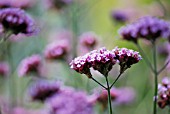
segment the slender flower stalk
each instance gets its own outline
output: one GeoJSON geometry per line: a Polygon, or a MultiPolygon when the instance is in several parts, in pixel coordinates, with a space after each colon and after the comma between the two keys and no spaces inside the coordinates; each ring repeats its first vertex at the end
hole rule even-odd
{"type": "Polygon", "coordinates": [[[95,79],[92,77],[91,78],[91,79],[102,87],[107,90],[107,88],[95,79]]]}
{"type": "Polygon", "coordinates": [[[152,42],[153,48],[153,58],[154,70],[155,82],[154,95],[154,103],[153,110],[153,114],[157,114],[157,101],[158,87],[158,78],[157,65],[157,59],[156,55],[157,57],[156,52],[156,46],[155,41],[152,42]]]}
{"type": "Polygon", "coordinates": [[[108,77],[106,75],[105,78],[107,83],[107,87],[108,97],[108,102],[109,110],[109,114],[112,114],[112,106],[111,99],[110,88],[108,80],[108,77]]]}
{"type": "Polygon", "coordinates": [[[137,42],[136,45],[141,54],[143,55],[144,59],[144,60],[148,66],[149,68],[150,66],[150,68],[154,73],[154,69],[151,63],[147,57],[145,53],[141,47],[137,42]]]}
{"type": "Polygon", "coordinates": [[[158,74],[158,75],[167,67],[170,62],[170,60],[168,60],[164,66],[157,72],[158,74]]]}

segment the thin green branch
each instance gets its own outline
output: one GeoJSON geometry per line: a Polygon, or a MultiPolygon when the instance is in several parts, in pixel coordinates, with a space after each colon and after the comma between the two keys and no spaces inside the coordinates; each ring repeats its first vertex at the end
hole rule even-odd
{"type": "Polygon", "coordinates": [[[165,17],[166,15],[167,17],[167,11],[164,5],[161,1],[162,0],[156,0],[159,4],[163,11],[165,17]]]}
{"type": "Polygon", "coordinates": [[[109,77],[105,76],[107,84],[107,88],[108,96],[108,100],[109,110],[109,114],[112,114],[112,107],[111,98],[110,89],[109,85],[108,78],[109,77]]]}
{"type": "Polygon", "coordinates": [[[157,114],[157,99],[158,85],[158,79],[157,66],[157,59],[156,50],[156,46],[155,41],[152,42],[153,48],[153,59],[154,69],[155,83],[154,92],[154,96],[153,109],[153,114],[157,114]]]}
{"type": "Polygon", "coordinates": [[[109,88],[111,89],[113,86],[118,80],[122,74],[123,73],[120,73],[115,80],[111,85],[109,88]]]}
{"type": "Polygon", "coordinates": [[[147,57],[145,53],[142,49],[138,43],[136,43],[136,45],[138,49],[142,55],[146,64],[149,66],[153,73],[154,72],[155,72],[153,67],[151,63],[147,57]]]}
{"type": "Polygon", "coordinates": [[[170,62],[170,60],[168,60],[164,66],[158,71],[158,75],[167,67],[170,62]]]}
{"type": "Polygon", "coordinates": [[[107,89],[107,88],[95,79],[93,77],[89,78],[91,79],[97,83],[98,84],[105,89],[107,89]]]}

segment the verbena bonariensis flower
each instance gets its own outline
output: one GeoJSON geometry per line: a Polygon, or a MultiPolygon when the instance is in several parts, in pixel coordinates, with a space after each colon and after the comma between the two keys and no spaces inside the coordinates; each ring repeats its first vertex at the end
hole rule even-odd
{"type": "Polygon", "coordinates": [[[91,32],[86,32],[88,33],[83,33],[80,37],[80,44],[86,47],[91,48],[95,47],[97,43],[97,39],[98,37],[95,33],[91,32]]]}
{"type": "Polygon", "coordinates": [[[0,76],[4,77],[8,75],[10,71],[9,66],[6,62],[0,62],[0,76]]]}
{"type": "Polygon", "coordinates": [[[66,88],[64,89],[60,92],[54,96],[47,100],[47,104],[51,107],[53,114],[93,114],[93,105],[89,102],[88,101],[88,97],[85,93],[80,91],[76,91],[72,89],[68,89],[66,88]]]}
{"type": "Polygon", "coordinates": [[[57,81],[51,81],[43,80],[39,80],[32,85],[31,86],[29,89],[28,93],[32,101],[39,101],[43,102],[47,99],[51,97],[55,94],[59,92],[60,90],[60,83],[57,81]]]}
{"type": "Polygon", "coordinates": [[[16,35],[20,33],[27,35],[31,35],[35,33],[36,31],[37,33],[37,28],[36,30],[35,25],[33,19],[25,13],[25,11],[18,8],[5,8],[0,10],[0,22],[2,25],[4,29],[4,31],[5,33],[12,32],[11,34],[15,34],[16,35]]]}
{"type": "Polygon", "coordinates": [[[42,60],[40,55],[33,55],[29,57],[27,57],[21,61],[21,62],[18,69],[18,74],[20,77],[31,74],[34,74],[38,76],[41,76],[42,66],[42,60]]]}
{"type": "Polygon", "coordinates": [[[73,60],[72,61],[70,64],[72,69],[73,69],[78,72],[82,74],[86,74],[90,79],[92,76],[90,70],[91,66],[94,70],[100,71],[99,72],[105,76],[107,76],[109,71],[113,68],[112,67],[116,62],[116,60],[114,58],[116,57],[114,53],[108,50],[104,47],[98,50],[94,50],[88,53],[83,56],[78,57],[73,60]]]}
{"type": "Polygon", "coordinates": [[[170,106],[170,78],[168,77],[164,77],[161,84],[158,85],[158,106],[161,108],[165,108],[166,106],[170,106]]]}
{"type": "Polygon", "coordinates": [[[120,73],[122,73],[127,69],[131,67],[131,65],[138,63],[142,58],[140,54],[139,53],[139,52],[129,49],[125,48],[117,48],[117,47],[111,51],[114,53],[115,53],[115,59],[117,59],[119,63],[120,67],[120,73]]]}
{"type": "Polygon", "coordinates": [[[47,0],[48,7],[53,8],[59,9],[59,10],[68,5],[72,3],[74,1],[72,0],[47,0]]]}
{"type": "Polygon", "coordinates": [[[122,11],[112,11],[111,14],[112,19],[118,22],[126,22],[128,19],[128,17],[126,13],[122,11]]]}
{"type": "MultiPolygon", "coordinates": [[[[130,87],[126,87],[118,88],[113,87],[112,89],[111,87],[110,93],[112,102],[117,105],[124,105],[129,104],[133,102],[135,98],[135,93],[134,89],[130,87]]],[[[94,100],[93,102],[97,103],[97,102],[101,104],[105,110],[107,108],[108,102],[107,103],[108,99],[108,95],[107,90],[104,90],[104,89],[100,92],[98,92],[94,93],[94,97],[95,96],[94,98],[93,96],[94,100]]]]}
{"type": "Polygon", "coordinates": [[[31,0],[0,0],[0,8],[7,8],[11,7],[22,8],[24,9],[29,8],[33,5],[35,1],[31,0]]]}
{"type": "Polygon", "coordinates": [[[49,60],[66,59],[64,58],[67,56],[69,48],[69,46],[68,42],[64,41],[59,41],[61,42],[54,42],[48,45],[47,46],[44,53],[45,54],[45,58],[49,60]]]}
{"type": "Polygon", "coordinates": [[[132,41],[135,43],[137,43],[138,39],[141,38],[146,39],[150,41],[155,41],[156,39],[161,37],[169,39],[170,37],[170,24],[167,22],[161,19],[159,19],[155,17],[149,16],[145,16],[147,17],[143,17],[139,19],[135,22],[126,26],[121,28],[119,31],[120,34],[122,35],[123,39],[127,40],[132,41]]]}
{"type": "Polygon", "coordinates": [[[164,43],[158,46],[158,53],[161,55],[167,56],[170,55],[170,44],[167,42],[164,43]]]}

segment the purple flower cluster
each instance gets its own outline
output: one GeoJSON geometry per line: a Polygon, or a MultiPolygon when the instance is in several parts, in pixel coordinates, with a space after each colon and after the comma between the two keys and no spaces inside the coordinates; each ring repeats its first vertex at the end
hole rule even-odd
{"type": "MultiPolygon", "coordinates": [[[[134,89],[130,87],[127,87],[117,88],[114,87],[110,89],[110,93],[112,102],[117,105],[125,105],[133,102],[135,98],[135,93],[134,89]]],[[[108,94],[107,90],[103,89],[103,90],[99,92],[100,91],[95,92],[93,96],[93,100],[91,100],[95,103],[100,103],[103,107],[104,109],[107,108],[108,102],[108,94]]]]}
{"type": "Polygon", "coordinates": [[[103,47],[98,50],[91,51],[91,52],[86,54],[83,56],[78,57],[76,58],[70,63],[71,67],[71,68],[80,73],[86,74],[89,78],[92,76],[90,72],[90,68],[92,67],[93,69],[98,71],[105,76],[107,76],[109,71],[113,68],[112,67],[116,62],[117,61],[113,58],[115,58],[115,54],[112,52],[103,47]]]}
{"type": "Polygon", "coordinates": [[[111,14],[112,19],[113,19],[118,22],[126,22],[128,19],[128,17],[125,12],[121,11],[112,11],[111,14]]]}
{"type": "Polygon", "coordinates": [[[55,94],[60,91],[60,83],[57,81],[50,81],[44,80],[40,80],[36,82],[32,85],[31,86],[29,89],[28,93],[31,98],[32,101],[39,101],[43,102],[50,97],[51,97],[55,94]]]}
{"type": "Polygon", "coordinates": [[[158,106],[161,108],[165,108],[166,106],[170,106],[170,78],[168,77],[164,77],[161,84],[158,85],[158,106]]]}
{"type": "Polygon", "coordinates": [[[72,0],[47,0],[48,5],[50,8],[54,8],[59,9],[59,10],[68,5],[72,3],[74,1],[72,0]]]}
{"type": "Polygon", "coordinates": [[[31,7],[34,3],[33,0],[0,0],[0,8],[7,8],[12,7],[21,8],[25,8],[23,9],[31,7]]]}
{"type": "Polygon", "coordinates": [[[34,73],[39,76],[41,75],[42,65],[41,67],[42,64],[40,55],[33,55],[31,56],[26,58],[22,60],[19,66],[18,70],[18,74],[20,77],[33,73],[34,75],[34,73]]]}
{"type": "Polygon", "coordinates": [[[11,31],[12,33],[13,34],[18,35],[16,34],[22,33],[26,35],[30,35],[38,31],[35,28],[34,23],[31,17],[30,17],[24,12],[25,11],[18,8],[5,8],[0,10],[0,22],[3,27],[4,31],[5,30],[4,32],[8,32],[11,31]]]}
{"type": "Polygon", "coordinates": [[[73,60],[72,61],[70,64],[72,69],[73,69],[78,72],[82,74],[86,74],[89,78],[92,77],[90,70],[91,66],[94,70],[100,71],[99,72],[105,76],[107,76],[109,72],[112,68],[112,66],[116,64],[116,62],[118,62],[121,68],[120,72],[123,73],[126,69],[131,67],[131,65],[136,63],[140,61],[142,59],[138,52],[131,50],[130,50],[126,48],[117,48],[117,47],[111,51],[110,51],[103,47],[98,50],[90,51],[92,52],[88,53],[83,56],[78,57],[73,60]]]}
{"type": "Polygon", "coordinates": [[[8,75],[10,71],[9,66],[6,62],[0,62],[0,76],[4,77],[8,75]]]}
{"type": "Polygon", "coordinates": [[[80,37],[80,44],[90,48],[92,48],[96,45],[97,41],[97,37],[98,37],[95,33],[91,32],[86,32],[88,33],[83,33],[80,37]]]}
{"type": "Polygon", "coordinates": [[[155,18],[157,17],[145,16],[147,17],[143,17],[139,19],[135,22],[126,26],[121,28],[119,31],[120,34],[122,35],[123,39],[135,42],[136,44],[138,40],[140,38],[148,39],[147,40],[151,41],[155,41],[156,39],[161,37],[169,39],[170,37],[170,24],[167,22],[161,19],[155,18]]]}
{"type": "Polygon", "coordinates": [[[115,58],[118,60],[120,67],[120,73],[123,73],[126,69],[131,67],[131,65],[132,65],[139,62],[142,58],[140,54],[139,56],[139,52],[129,49],[125,48],[117,48],[117,47],[111,51],[114,52],[116,56],[115,58]]]}
{"type": "Polygon", "coordinates": [[[48,45],[47,46],[44,53],[45,54],[45,58],[49,60],[64,59],[64,58],[67,54],[69,49],[69,44],[67,42],[63,41],[64,42],[60,41],[58,44],[58,42],[54,42],[48,45]]]}
{"type": "Polygon", "coordinates": [[[54,96],[47,100],[47,104],[49,104],[49,105],[52,109],[53,114],[93,114],[93,106],[88,100],[88,96],[83,92],[78,92],[70,88],[66,88],[54,96]]]}

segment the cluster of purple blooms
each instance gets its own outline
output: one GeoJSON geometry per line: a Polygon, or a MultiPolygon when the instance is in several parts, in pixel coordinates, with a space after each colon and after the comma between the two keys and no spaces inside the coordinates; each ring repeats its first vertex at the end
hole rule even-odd
{"type": "Polygon", "coordinates": [[[47,100],[47,104],[51,107],[52,111],[52,114],[93,114],[93,105],[90,101],[89,103],[88,96],[87,97],[86,93],[79,91],[75,91],[74,89],[70,88],[64,88],[64,89],[59,92],[59,93],[47,100]]]}
{"type": "Polygon", "coordinates": [[[127,40],[132,41],[135,43],[137,43],[138,39],[141,38],[146,39],[150,41],[155,41],[156,39],[161,37],[164,38],[170,39],[170,23],[167,22],[163,20],[156,18],[157,17],[145,16],[147,17],[143,17],[139,19],[135,22],[126,26],[121,28],[119,31],[120,34],[122,35],[123,39],[127,40]]]}
{"type": "Polygon", "coordinates": [[[118,22],[126,22],[128,19],[128,17],[126,13],[122,11],[112,11],[111,14],[112,19],[118,22]]]}
{"type": "Polygon", "coordinates": [[[4,77],[8,75],[9,74],[10,70],[9,66],[7,62],[0,62],[0,76],[4,77]]]}
{"type": "Polygon", "coordinates": [[[55,8],[59,10],[68,5],[72,3],[74,1],[72,0],[47,0],[48,7],[53,8],[55,8]]]}
{"type": "Polygon", "coordinates": [[[131,67],[131,65],[132,65],[139,62],[142,58],[141,57],[139,54],[139,52],[129,49],[125,48],[117,48],[116,46],[116,48],[112,50],[115,54],[116,55],[115,59],[119,61],[118,62],[120,66],[121,70],[120,68],[120,73],[123,73],[126,69],[131,67]]]}
{"type": "Polygon", "coordinates": [[[67,54],[68,54],[69,46],[69,45],[67,41],[60,41],[60,43],[56,42],[54,42],[48,45],[47,46],[44,53],[46,59],[50,60],[63,59],[64,59],[67,54]]]}
{"type": "Polygon", "coordinates": [[[29,96],[30,96],[32,101],[39,101],[43,102],[47,99],[55,94],[60,91],[60,83],[57,81],[51,81],[43,80],[39,80],[32,85],[31,86],[28,92],[29,96]]]}
{"type": "Polygon", "coordinates": [[[165,108],[166,106],[170,106],[170,78],[169,77],[165,77],[162,79],[162,83],[158,85],[158,106],[161,108],[165,108]]]}
{"type": "MultiPolygon", "coordinates": [[[[129,104],[133,102],[135,98],[135,93],[134,89],[130,87],[127,87],[117,88],[114,87],[110,89],[110,93],[112,102],[116,105],[124,105],[129,104]],[[124,94],[125,93],[127,94],[124,94]]],[[[103,107],[104,108],[106,109],[108,104],[107,99],[108,101],[108,94],[107,90],[103,89],[102,91],[96,91],[93,96],[93,100],[91,100],[95,103],[100,103],[103,107]]]]}
{"type": "Polygon", "coordinates": [[[121,68],[120,74],[121,73],[122,73],[133,64],[137,63],[138,62],[142,59],[138,52],[124,48],[120,48],[120,49],[116,47],[116,48],[111,51],[110,51],[103,47],[98,50],[95,50],[88,53],[83,56],[78,57],[73,60],[72,61],[70,64],[72,69],[73,69],[78,72],[82,74],[86,74],[90,79],[92,76],[90,70],[91,66],[94,70],[100,71],[99,72],[105,76],[107,76],[109,72],[116,63],[120,63],[119,64],[121,68]]]}
{"type": "Polygon", "coordinates": [[[34,3],[34,1],[32,0],[0,0],[0,8],[8,8],[10,7],[23,8],[25,9],[31,7],[34,3]]]}
{"type": "Polygon", "coordinates": [[[42,60],[40,55],[33,55],[29,57],[27,57],[21,61],[21,62],[18,69],[18,74],[20,77],[30,74],[35,74],[39,76],[41,76],[42,66],[42,60]]]}
{"type": "Polygon", "coordinates": [[[26,14],[24,10],[22,10],[19,8],[5,8],[0,10],[0,24],[1,24],[3,28],[3,32],[5,33],[12,32],[11,34],[15,34],[16,35],[20,33],[27,35],[31,35],[35,33],[36,31],[37,33],[36,27],[35,29],[35,24],[31,17],[26,14]]]}
{"type": "Polygon", "coordinates": [[[86,32],[88,33],[83,33],[80,37],[80,44],[87,47],[92,48],[96,45],[98,36],[94,33],[92,32],[86,32]]]}

